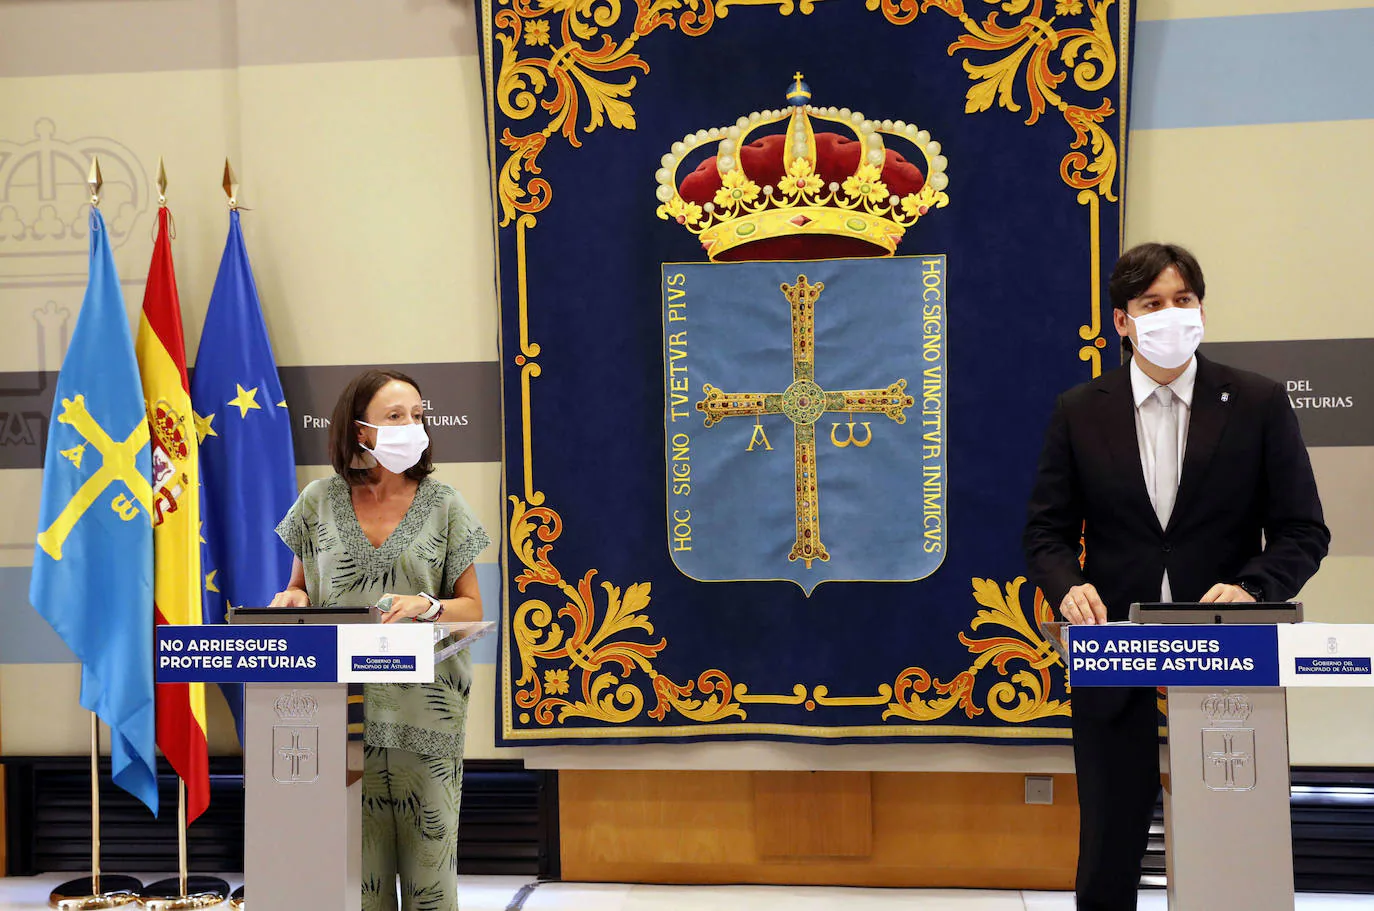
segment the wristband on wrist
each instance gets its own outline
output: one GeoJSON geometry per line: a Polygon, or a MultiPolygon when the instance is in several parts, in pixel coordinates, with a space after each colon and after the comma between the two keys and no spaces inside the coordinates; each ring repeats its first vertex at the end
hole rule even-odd
{"type": "Polygon", "coordinates": [[[424,621],[432,621],[441,614],[443,610],[443,606],[441,601],[424,592],[420,592],[419,596],[430,602],[430,608],[417,616],[417,619],[424,621]]]}

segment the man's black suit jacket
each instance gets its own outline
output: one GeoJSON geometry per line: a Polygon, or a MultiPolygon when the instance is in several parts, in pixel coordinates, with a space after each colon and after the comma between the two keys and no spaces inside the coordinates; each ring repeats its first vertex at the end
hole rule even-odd
{"type": "MultiPolygon", "coordinates": [[[[1284,388],[1266,377],[1218,364],[1199,356],[1179,489],[1167,527],[1161,527],[1147,492],[1135,426],[1135,411],[1129,365],[1061,394],[1050,422],[1030,502],[1024,545],[1030,577],[1057,610],[1070,587],[1090,581],[1097,589],[1112,620],[1126,620],[1131,603],[1159,601],[1162,576],[1167,568],[1174,601],[1196,602],[1217,582],[1246,581],[1258,585],[1267,601],[1292,599],[1318,568],[1330,542],[1309,458],[1284,388]],[[1085,561],[1080,569],[1080,537],[1085,561]]],[[[1120,694],[1075,692],[1079,710],[1112,712],[1121,702],[1120,694]]]]}

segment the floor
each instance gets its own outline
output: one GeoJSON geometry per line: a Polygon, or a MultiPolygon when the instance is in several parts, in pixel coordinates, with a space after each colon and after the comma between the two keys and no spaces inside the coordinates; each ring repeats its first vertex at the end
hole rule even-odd
{"type": "MultiPolygon", "coordinates": [[[[532,883],[527,877],[467,876],[460,879],[461,911],[698,911],[893,911],[1073,911],[1072,896],[1066,893],[953,890],[916,890],[825,887],[715,886],[669,886],[567,883],[532,883]]],[[[48,894],[65,876],[0,879],[0,911],[33,911],[47,907],[48,894]]],[[[1296,911],[1374,911],[1374,896],[1308,894],[1297,896],[1296,911]]],[[[1143,891],[1138,911],[1166,911],[1165,894],[1160,891],[1143,891]]],[[[239,879],[227,876],[232,888],[241,884],[239,879]]]]}

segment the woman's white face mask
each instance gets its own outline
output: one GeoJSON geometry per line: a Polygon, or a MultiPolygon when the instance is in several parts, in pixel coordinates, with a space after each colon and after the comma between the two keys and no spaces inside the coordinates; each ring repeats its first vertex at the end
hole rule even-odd
{"type": "Polygon", "coordinates": [[[395,474],[402,474],[417,464],[431,443],[423,424],[415,423],[396,425],[375,425],[362,421],[356,421],[360,425],[376,429],[376,446],[370,449],[365,445],[361,447],[372,455],[383,468],[395,474]]]}
{"type": "Polygon", "coordinates": [[[1127,316],[1134,322],[1136,329],[1136,350],[1149,362],[1165,369],[1173,369],[1186,364],[1195,353],[1203,337],[1204,331],[1201,308],[1196,307],[1170,307],[1138,317],[1127,316]]]}

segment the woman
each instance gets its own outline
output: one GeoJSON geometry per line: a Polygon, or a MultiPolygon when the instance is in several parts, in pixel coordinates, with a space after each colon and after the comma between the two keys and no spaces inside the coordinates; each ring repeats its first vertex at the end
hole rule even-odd
{"type": "MultiPolygon", "coordinates": [[[[289,585],[273,599],[272,607],[375,605],[384,612],[384,621],[480,621],[483,611],[473,562],[490,540],[456,489],[428,477],[433,472],[421,393],[414,379],[392,370],[367,370],[352,381],[338,399],[330,424],[330,452],[335,475],[309,484],[275,531],[296,555],[289,585]]],[[[466,650],[436,666],[434,684],[368,684],[365,688],[365,769],[363,783],[363,910],[395,911],[398,875],[404,911],[457,909],[457,831],[465,724],[471,680],[471,658],[466,650]]]]}

